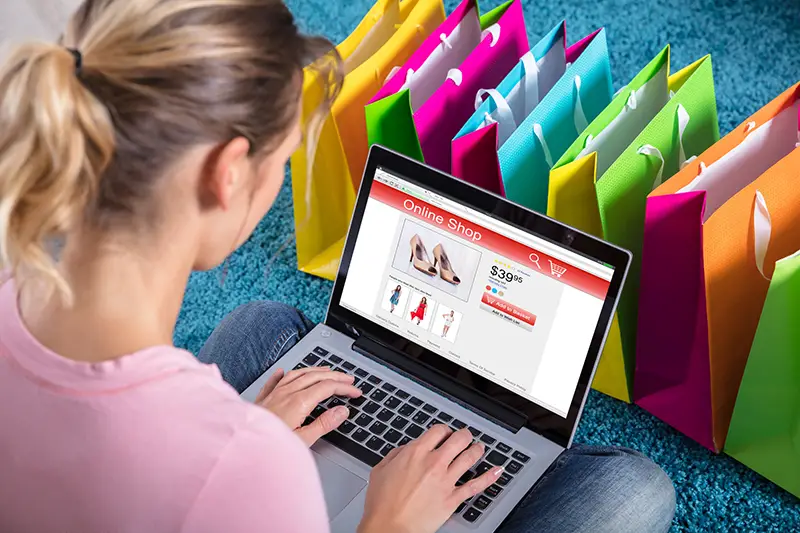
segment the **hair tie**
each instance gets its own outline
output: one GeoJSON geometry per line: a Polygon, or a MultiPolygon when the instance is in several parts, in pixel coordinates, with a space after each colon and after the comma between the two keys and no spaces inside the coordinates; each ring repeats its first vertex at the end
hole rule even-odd
{"type": "Polygon", "coordinates": [[[73,56],[75,61],[75,73],[77,77],[81,74],[83,61],[82,55],[80,51],[76,49],[72,48],[66,48],[73,56]]]}

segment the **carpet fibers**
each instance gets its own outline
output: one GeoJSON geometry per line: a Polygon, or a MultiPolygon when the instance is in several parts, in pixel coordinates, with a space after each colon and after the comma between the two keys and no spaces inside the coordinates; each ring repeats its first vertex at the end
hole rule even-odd
{"type": "MultiPolygon", "coordinates": [[[[607,29],[616,89],[628,82],[666,43],[671,43],[673,72],[708,53],[712,55],[721,131],[723,135],[800,78],[800,3],[796,0],[576,0],[560,2],[552,0],[523,0],[529,36],[532,44],[558,21],[566,18],[570,43],[601,25],[607,29]]],[[[627,405],[592,391],[576,439],[581,443],[629,446],[646,454],[667,470],[677,489],[677,511],[672,530],[676,532],[779,532],[800,531],[800,501],[726,456],[715,456],[635,406],[627,405]]],[[[289,179],[277,201],[248,242],[229,259],[224,285],[219,271],[192,275],[175,335],[176,344],[196,352],[222,317],[238,305],[256,299],[273,299],[295,305],[316,321],[322,320],[332,284],[296,271],[293,246],[286,246],[272,263],[272,259],[294,230],[289,179]]],[[[374,0],[289,0],[289,5],[306,31],[323,34],[336,42],[348,35],[374,0]]],[[[482,11],[497,5],[500,0],[481,1],[482,11]]],[[[456,2],[446,1],[448,14],[456,2]]]]}

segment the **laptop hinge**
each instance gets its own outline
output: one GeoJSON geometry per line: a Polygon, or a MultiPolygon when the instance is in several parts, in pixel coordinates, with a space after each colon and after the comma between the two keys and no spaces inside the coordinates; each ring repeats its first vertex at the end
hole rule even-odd
{"type": "Polygon", "coordinates": [[[511,431],[518,432],[525,424],[527,419],[524,414],[507,406],[480,392],[470,388],[391,347],[385,345],[365,335],[361,335],[353,342],[352,349],[357,352],[392,367],[407,377],[419,382],[424,386],[471,410],[476,412],[511,431]]]}

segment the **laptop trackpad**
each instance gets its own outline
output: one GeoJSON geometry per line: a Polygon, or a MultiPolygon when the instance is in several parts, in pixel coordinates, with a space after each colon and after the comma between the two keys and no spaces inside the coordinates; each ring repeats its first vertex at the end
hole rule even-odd
{"type": "Polygon", "coordinates": [[[367,485],[367,481],[320,455],[312,450],[322,482],[329,519],[333,520],[356,496],[367,485]]]}

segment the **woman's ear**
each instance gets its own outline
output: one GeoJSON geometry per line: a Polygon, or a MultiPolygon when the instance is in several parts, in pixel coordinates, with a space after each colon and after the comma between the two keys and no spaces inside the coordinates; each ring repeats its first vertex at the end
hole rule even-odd
{"type": "Polygon", "coordinates": [[[248,140],[242,137],[237,137],[229,142],[214,149],[209,154],[206,166],[207,171],[203,186],[206,190],[204,196],[210,197],[212,201],[224,210],[228,210],[232,204],[232,200],[237,194],[249,181],[249,176],[253,169],[249,158],[250,144],[248,140]]]}

